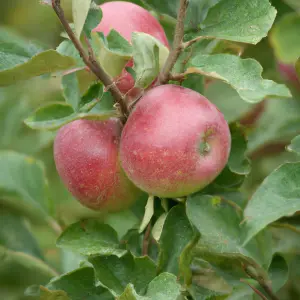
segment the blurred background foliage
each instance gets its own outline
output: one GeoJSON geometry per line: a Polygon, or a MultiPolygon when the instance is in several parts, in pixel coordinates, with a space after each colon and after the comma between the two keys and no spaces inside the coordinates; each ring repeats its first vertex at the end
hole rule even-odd
{"type": "MultiPolygon", "coordinates": [[[[49,203],[52,216],[63,227],[83,217],[97,214],[81,207],[64,188],[57,175],[53,159],[52,146],[55,133],[44,131],[34,131],[24,125],[23,120],[38,107],[48,101],[62,101],[60,82],[57,78],[40,77],[0,89],[0,149],[19,152],[41,160],[44,164],[48,182],[49,203]]],[[[27,286],[36,283],[45,283],[57,272],[67,271],[78,265],[79,258],[70,253],[64,252],[55,247],[56,234],[55,227],[51,220],[35,217],[24,219],[16,208],[0,199],[0,299],[11,300],[25,299],[24,290],[27,286]],[[37,273],[30,268],[30,259],[26,258],[26,253],[49,263],[52,268],[41,265],[41,272],[37,273]],[[10,249],[16,257],[12,258],[10,249]],[[18,251],[25,252],[22,256],[18,251]],[[33,239],[32,235],[36,236],[37,240],[33,239]]],[[[218,82],[211,82],[203,92],[219,106],[229,120],[235,121],[239,118],[247,128],[249,139],[249,155],[253,160],[251,173],[247,178],[242,188],[248,199],[256,188],[268,174],[283,162],[299,160],[296,154],[286,151],[285,147],[295,135],[300,134],[300,94],[294,86],[288,83],[293,93],[293,99],[266,99],[263,104],[253,105],[231,100],[238,96],[228,86],[218,82]]],[[[40,5],[39,0],[1,0],[0,5],[0,30],[4,28],[11,30],[26,40],[38,42],[47,48],[56,48],[61,40],[60,34],[62,29],[53,11],[45,5],[40,5]]],[[[284,80],[279,74],[273,45],[277,38],[272,36],[273,28],[269,37],[264,39],[257,45],[250,45],[240,50],[243,58],[252,57],[259,61],[264,69],[263,76],[279,82],[284,80]]],[[[281,252],[293,252],[299,255],[290,257],[291,274],[300,281],[300,250],[299,233],[283,228],[272,228],[277,238],[274,242],[281,252]],[[279,242],[283,236],[290,242],[283,245],[279,242]]],[[[283,19],[292,14],[300,13],[299,0],[271,0],[272,4],[277,8],[278,12],[274,27],[283,19]]],[[[300,299],[300,287],[293,280],[282,289],[280,299],[300,299]]],[[[293,223],[294,228],[300,231],[299,216],[285,220],[287,224],[293,223]]],[[[68,18],[71,19],[71,0],[64,0],[63,4],[68,18]]],[[[171,40],[172,27],[165,23],[166,30],[171,40]]],[[[112,220],[116,223],[120,219],[112,216],[112,220]]]]}

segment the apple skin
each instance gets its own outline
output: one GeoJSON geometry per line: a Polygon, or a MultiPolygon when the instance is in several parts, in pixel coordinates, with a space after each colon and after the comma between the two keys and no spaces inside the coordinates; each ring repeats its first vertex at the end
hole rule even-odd
{"type": "MultiPolygon", "coordinates": [[[[106,37],[112,29],[118,31],[127,41],[131,42],[131,36],[133,32],[141,32],[149,34],[158,40],[169,49],[169,44],[163,28],[154,16],[153,16],[145,9],[133,3],[120,1],[114,1],[105,3],[99,6],[101,7],[103,16],[100,24],[92,31],[99,32],[103,32],[106,37]]],[[[124,94],[129,93],[129,98],[130,100],[139,94],[139,89],[135,88],[134,87],[135,82],[133,77],[124,68],[121,74],[116,80],[117,85],[120,91],[124,94]]],[[[126,66],[133,67],[133,62],[131,59],[126,66]]]]}
{"type": "Polygon", "coordinates": [[[118,211],[127,208],[137,199],[141,192],[127,177],[121,167],[118,155],[121,130],[121,125],[118,119],[112,118],[106,121],[76,120],[60,128],[54,142],[54,157],[57,170],[64,184],[72,194],[76,198],[85,206],[91,209],[106,211],[118,211]]]}
{"type": "Polygon", "coordinates": [[[139,101],[129,117],[121,135],[120,152],[120,159],[124,170],[132,182],[141,189],[152,195],[163,197],[180,197],[188,195],[201,189],[214,180],[226,165],[230,153],[231,141],[230,131],[222,113],[216,107],[203,96],[192,90],[178,86],[169,84],[156,87],[148,91],[139,101]],[[202,147],[208,143],[208,148],[202,147]]]}
{"type": "Polygon", "coordinates": [[[300,80],[297,75],[295,68],[295,66],[291,64],[287,64],[280,62],[278,64],[278,69],[280,73],[284,80],[291,83],[293,86],[299,90],[300,90],[300,80]]]}

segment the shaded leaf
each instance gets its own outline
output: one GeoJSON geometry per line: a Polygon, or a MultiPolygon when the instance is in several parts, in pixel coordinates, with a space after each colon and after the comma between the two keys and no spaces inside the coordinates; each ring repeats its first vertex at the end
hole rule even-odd
{"type": "MultiPolygon", "coordinates": [[[[91,85],[84,95],[81,97],[79,105],[79,110],[82,112],[88,112],[96,106],[99,102],[103,95],[103,87],[101,83],[96,83],[92,85],[91,85]]],[[[111,106],[110,109],[113,109],[113,106],[111,106]]]]}
{"type": "Polygon", "coordinates": [[[36,240],[28,229],[22,217],[12,213],[2,208],[0,214],[1,221],[0,234],[0,245],[1,245],[9,249],[14,251],[23,252],[36,257],[42,259],[42,254],[36,240]]]}
{"type": "Polygon", "coordinates": [[[244,211],[246,236],[244,238],[243,245],[247,244],[254,236],[269,224],[284,216],[290,215],[294,213],[298,210],[300,210],[299,191],[300,163],[286,163],[274,171],[267,177],[256,191],[249,202],[244,211]]]}
{"type": "Polygon", "coordinates": [[[66,292],[62,291],[51,291],[44,287],[41,287],[40,290],[40,300],[72,300],[67,296],[66,292]]]}
{"type": "MultiPolygon", "coordinates": [[[[181,257],[182,253],[187,245],[192,241],[196,234],[193,229],[186,215],[185,209],[185,205],[177,205],[170,210],[168,214],[164,223],[162,232],[159,241],[160,248],[159,263],[159,270],[169,272],[179,276],[180,269],[179,271],[179,264],[181,257]]],[[[183,267],[185,263],[190,263],[187,261],[183,261],[183,267]]]]}
{"type": "Polygon", "coordinates": [[[52,291],[61,290],[65,291],[69,297],[73,300],[83,300],[81,299],[90,300],[97,300],[95,299],[104,300],[112,300],[113,298],[109,291],[104,288],[100,286],[96,286],[95,283],[96,283],[95,278],[94,269],[90,267],[83,267],[62,275],[58,277],[53,278],[46,286],[46,288],[52,291]]]}
{"type": "Polygon", "coordinates": [[[154,80],[158,75],[166,60],[168,56],[169,50],[161,43],[156,39],[149,34],[137,32],[133,32],[131,41],[133,48],[134,69],[136,78],[135,85],[136,87],[145,88],[149,86],[154,80]]]}
{"type": "Polygon", "coordinates": [[[187,202],[187,215],[190,220],[199,231],[201,235],[199,250],[210,253],[212,255],[214,253],[227,256],[227,257],[238,258],[249,263],[266,267],[269,265],[271,252],[267,245],[261,244],[253,238],[246,247],[243,244],[245,233],[240,224],[242,220],[240,213],[236,208],[221,200],[221,198],[198,194],[189,195],[187,202]]]}
{"type": "Polygon", "coordinates": [[[53,277],[57,275],[55,271],[43,261],[37,258],[25,253],[9,250],[7,248],[0,246],[0,274],[1,284],[11,284],[15,285],[26,286],[34,284],[44,284],[50,280],[53,277]]]}
{"type": "Polygon", "coordinates": [[[208,98],[211,102],[217,106],[219,110],[223,113],[225,118],[228,123],[231,123],[240,120],[244,116],[252,109],[253,109],[255,105],[247,102],[242,99],[239,95],[236,90],[229,85],[221,81],[215,81],[210,83],[204,92],[204,96],[208,98]]]}
{"type": "Polygon", "coordinates": [[[47,182],[44,167],[41,162],[31,157],[11,151],[0,151],[0,158],[0,203],[26,215],[44,221],[48,211],[47,182]]]}
{"type": "Polygon", "coordinates": [[[247,158],[245,154],[247,150],[247,143],[246,139],[245,134],[242,127],[237,125],[232,125],[230,129],[231,129],[231,149],[230,156],[228,162],[228,166],[230,170],[231,171],[237,174],[242,175],[246,175],[250,173],[251,169],[250,162],[248,158],[247,158]]]}
{"type": "Polygon", "coordinates": [[[27,126],[33,129],[44,130],[55,130],[66,124],[75,120],[81,119],[98,120],[106,120],[112,117],[117,117],[117,111],[108,111],[85,113],[75,113],[72,107],[68,104],[58,102],[56,103],[51,103],[39,108],[39,109],[24,121],[27,126]]]}
{"type": "Polygon", "coordinates": [[[272,262],[268,271],[269,272],[269,276],[272,284],[272,290],[275,292],[279,291],[285,284],[288,280],[289,274],[288,266],[286,261],[283,257],[279,255],[275,255],[272,260],[272,262]]]}
{"type": "Polygon", "coordinates": [[[179,299],[181,292],[181,286],[177,282],[176,276],[172,274],[166,273],[162,273],[150,282],[145,296],[138,295],[133,284],[129,284],[122,295],[115,299],[122,300],[172,300],[179,299]]]}
{"type": "Polygon", "coordinates": [[[247,1],[233,0],[222,0],[210,9],[206,18],[201,25],[201,29],[197,35],[240,42],[255,44],[259,42],[262,38],[266,36],[274,21],[276,14],[276,9],[272,6],[268,0],[252,0],[251,2],[247,1]]]}
{"type": "Polygon", "coordinates": [[[283,16],[274,26],[271,32],[270,36],[270,40],[274,49],[276,57],[282,62],[289,64],[293,64],[299,58],[300,54],[300,43],[299,39],[300,25],[300,15],[296,13],[291,13],[283,16]]]}
{"type": "Polygon", "coordinates": [[[62,84],[63,94],[67,104],[71,105],[75,111],[79,110],[78,109],[79,104],[81,100],[79,86],[78,80],[76,74],[77,73],[71,73],[62,77],[62,84]]]}
{"type": "Polygon", "coordinates": [[[57,246],[62,248],[69,249],[75,252],[77,252],[83,255],[115,255],[119,257],[123,256],[127,251],[120,248],[118,239],[116,231],[107,224],[103,224],[97,221],[98,220],[92,220],[81,221],[73,224],[68,227],[60,236],[57,241],[57,246]]]}
{"type": "Polygon", "coordinates": [[[97,25],[101,22],[102,16],[102,11],[100,7],[100,6],[95,5],[92,1],[92,4],[88,12],[83,29],[84,32],[90,39],[92,30],[97,27],[97,25]]]}
{"type": "Polygon", "coordinates": [[[287,97],[292,97],[286,86],[274,82],[270,80],[263,79],[261,76],[262,68],[258,62],[252,59],[242,59],[237,56],[226,54],[217,54],[215,55],[199,55],[192,58],[188,64],[187,73],[199,73],[214,78],[222,80],[232,86],[238,93],[241,98],[246,101],[252,103],[256,103],[261,101],[268,96],[287,97]]]}
{"type": "Polygon", "coordinates": [[[97,279],[105,286],[115,295],[119,295],[122,294],[126,286],[131,283],[136,287],[137,292],[141,292],[145,289],[148,284],[156,275],[156,267],[154,263],[148,256],[140,257],[133,257],[131,253],[127,253],[127,254],[119,258],[113,255],[111,256],[98,256],[90,257],[89,260],[93,265],[95,269],[97,279]]]}
{"type": "Polygon", "coordinates": [[[77,38],[80,38],[81,33],[85,23],[90,7],[91,3],[91,0],[72,0],[72,12],[75,30],[75,31],[77,38]]]}

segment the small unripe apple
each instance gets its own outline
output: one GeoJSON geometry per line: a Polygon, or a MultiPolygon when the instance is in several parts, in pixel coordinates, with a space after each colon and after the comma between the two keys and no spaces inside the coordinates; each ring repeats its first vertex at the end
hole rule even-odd
{"type": "Polygon", "coordinates": [[[136,186],[150,194],[163,197],[181,197],[200,190],[215,179],[225,166],[229,156],[231,144],[231,139],[229,127],[222,114],[210,101],[195,91],[179,86],[169,84],[156,87],[148,91],[137,104],[128,119],[121,136],[120,157],[123,168],[128,176],[136,186]]]}
{"type": "MultiPolygon", "coordinates": [[[[145,9],[133,3],[120,1],[112,1],[100,5],[103,16],[100,24],[92,31],[103,32],[105,36],[113,29],[122,35],[127,41],[131,42],[131,36],[133,32],[141,32],[149,34],[158,40],[169,49],[168,41],[163,28],[154,16],[153,16],[145,9]]],[[[133,97],[138,94],[138,90],[133,88],[135,83],[133,77],[124,68],[121,74],[116,80],[118,87],[123,94],[125,94],[130,91],[130,96],[133,97]]],[[[127,63],[128,68],[133,66],[133,62],[132,60],[127,63]]]]}
{"type": "Polygon", "coordinates": [[[121,167],[118,156],[121,127],[119,120],[113,118],[106,121],[76,120],[64,126],[59,130],[54,143],[54,157],[57,170],[63,182],[71,193],[76,198],[85,206],[95,210],[112,211],[116,211],[124,209],[134,202],[141,192],[141,191],[132,184],[127,177],[121,167]]]}

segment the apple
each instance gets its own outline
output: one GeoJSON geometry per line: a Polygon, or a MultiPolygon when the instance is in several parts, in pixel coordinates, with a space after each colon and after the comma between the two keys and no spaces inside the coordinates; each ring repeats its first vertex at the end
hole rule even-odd
{"type": "MultiPolygon", "coordinates": [[[[106,2],[100,6],[103,16],[100,24],[92,31],[103,32],[106,37],[112,29],[113,29],[120,33],[127,41],[131,42],[131,36],[133,32],[141,32],[149,34],[158,40],[169,49],[168,41],[163,28],[154,16],[153,16],[145,9],[133,3],[120,1],[106,2]]],[[[128,93],[130,90],[129,96],[132,98],[140,93],[138,89],[133,87],[135,83],[132,76],[124,68],[121,74],[118,78],[115,78],[119,90],[124,94],[128,93]]],[[[126,66],[133,67],[133,62],[131,59],[126,66]]]]}
{"type": "Polygon", "coordinates": [[[200,190],[215,179],[225,166],[228,160],[231,144],[230,131],[222,113],[206,98],[193,90],[172,84],[168,84],[152,88],[147,92],[136,105],[128,119],[122,132],[120,146],[120,159],[124,170],[132,182],[141,189],[152,195],[163,197],[182,197],[200,190]]]}
{"type": "Polygon", "coordinates": [[[76,120],[60,128],[54,142],[54,157],[57,170],[64,184],[72,194],[76,198],[85,206],[95,210],[112,211],[116,211],[124,209],[130,206],[139,195],[142,192],[132,184],[126,176],[121,167],[118,156],[121,125],[118,119],[112,118],[106,121],[76,120]]]}

